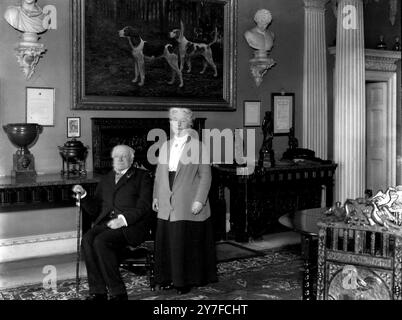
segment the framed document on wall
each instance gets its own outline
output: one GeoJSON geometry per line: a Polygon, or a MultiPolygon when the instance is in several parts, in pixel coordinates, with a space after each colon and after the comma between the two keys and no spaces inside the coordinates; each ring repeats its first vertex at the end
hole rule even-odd
{"type": "Polygon", "coordinates": [[[26,123],[36,123],[43,126],[54,126],[54,118],[55,96],[55,88],[42,88],[26,87],[26,123]]]}
{"type": "Polygon", "coordinates": [[[294,93],[272,93],[272,102],[274,125],[274,136],[288,135],[292,127],[294,127],[294,97],[295,97],[294,93]]]}
{"type": "Polygon", "coordinates": [[[261,102],[259,101],[244,101],[244,126],[260,126],[260,108],[261,102]]]}

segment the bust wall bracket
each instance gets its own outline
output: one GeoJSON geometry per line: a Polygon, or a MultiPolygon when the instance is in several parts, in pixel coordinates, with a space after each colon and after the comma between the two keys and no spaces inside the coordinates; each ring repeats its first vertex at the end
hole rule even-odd
{"type": "Polygon", "coordinates": [[[249,61],[250,63],[250,70],[253,77],[255,81],[257,87],[259,87],[262,82],[263,78],[263,77],[269,69],[273,67],[276,63],[272,58],[267,57],[266,53],[262,54],[258,51],[254,51],[255,57],[249,61]]]}

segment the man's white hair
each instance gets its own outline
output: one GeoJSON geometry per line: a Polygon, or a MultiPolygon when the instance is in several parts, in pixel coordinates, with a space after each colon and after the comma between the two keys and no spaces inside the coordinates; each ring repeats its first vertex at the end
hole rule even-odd
{"type": "Polygon", "coordinates": [[[270,11],[266,9],[260,9],[255,13],[254,20],[256,23],[261,22],[269,24],[272,20],[272,16],[270,11]]]}
{"type": "Polygon", "coordinates": [[[111,155],[112,159],[114,154],[116,150],[116,149],[121,148],[123,148],[127,150],[130,156],[131,161],[135,160],[134,159],[135,150],[129,146],[125,145],[116,145],[112,150],[111,155]]]}

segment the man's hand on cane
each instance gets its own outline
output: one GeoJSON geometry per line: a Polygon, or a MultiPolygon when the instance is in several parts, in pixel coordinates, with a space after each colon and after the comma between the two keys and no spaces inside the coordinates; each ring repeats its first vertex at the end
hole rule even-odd
{"type": "Polygon", "coordinates": [[[72,191],[76,194],[72,197],[76,198],[76,206],[80,206],[80,202],[81,198],[85,197],[87,194],[87,193],[84,188],[80,185],[75,185],[72,189],[72,191]]]}

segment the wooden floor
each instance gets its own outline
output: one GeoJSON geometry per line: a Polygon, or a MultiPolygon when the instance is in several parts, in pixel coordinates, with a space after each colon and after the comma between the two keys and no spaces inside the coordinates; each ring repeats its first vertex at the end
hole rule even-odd
{"type": "MultiPolygon", "coordinates": [[[[47,266],[52,266],[56,267],[58,281],[75,278],[76,266],[76,254],[69,254],[67,255],[53,256],[41,258],[25,260],[0,264],[0,290],[2,289],[13,288],[25,285],[41,283],[46,275],[44,268],[47,266]]],[[[278,248],[288,245],[300,243],[300,235],[293,232],[283,232],[274,234],[266,235],[261,240],[250,242],[246,244],[242,243],[242,245],[255,250],[261,251],[278,248]]],[[[80,272],[81,276],[86,276],[85,264],[82,262],[80,265],[80,272]]]]}

